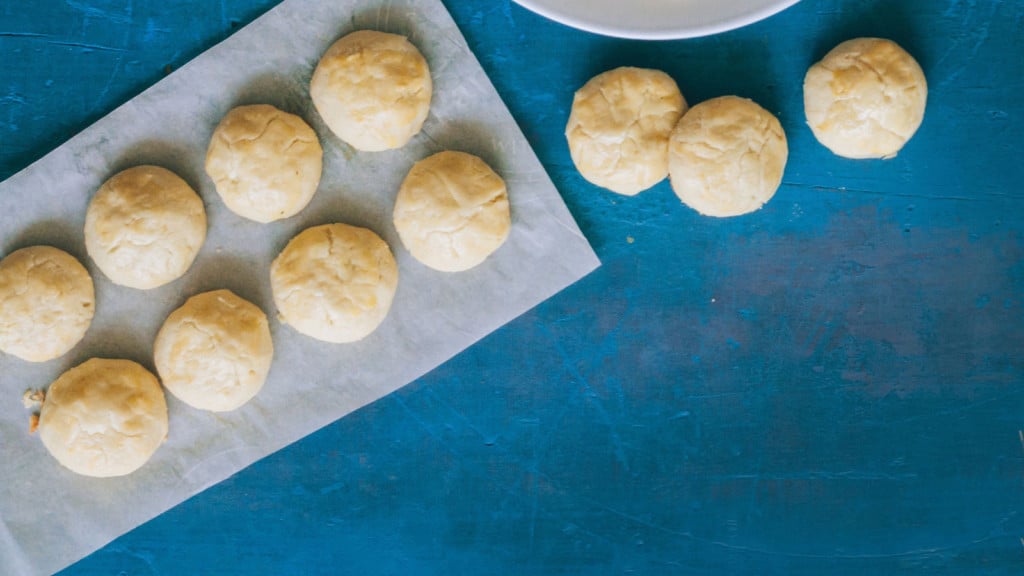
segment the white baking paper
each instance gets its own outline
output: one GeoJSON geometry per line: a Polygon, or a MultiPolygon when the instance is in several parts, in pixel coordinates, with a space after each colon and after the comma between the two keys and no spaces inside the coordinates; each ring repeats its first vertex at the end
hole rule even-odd
{"type": "Polygon", "coordinates": [[[0,573],[53,573],[104,545],[109,541],[267,455],[406,384],[593,270],[599,263],[534,154],[439,0],[288,0],[143,93],[0,186],[0,254],[33,244],[53,244],[77,256],[94,275],[98,313],[83,342],[63,358],[33,365],[0,353],[0,573]],[[338,221],[369,227],[383,236],[396,252],[401,278],[391,313],[378,330],[364,341],[346,345],[321,344],[272,319],[275,356],[269,379],[259,395],[241,409],[223,415],[197,411],[169,396],[170,438],[144,467],[128,477],[94,480],[64,470],[27,431],[29,414],[20,403],[23,390],[45,386],[63,371],[94,356],[133,359],[152,369],[152,342],[165,317],[191,294],[226,287],[275,315],[269,284],[269,264],[290,238],[307,226],[338,221]],[[104,180],[121,169],[143,163],[163,165],[185,178],[204,197],[209,219],[208,240],[187,276],[157,290],[139,291],[112,285],[86,256],[82,231],[87,201],[104,180]],[[430,62],[435,89],[432,110],[422,132],[402,151],[357,153],[328,132],[308,100],[308,83],[318,58],[334,40],[353,30],[369,28],[407,35],[430,62]],[[514,225],[507,243],[479,268],[456,274],[438,273],[418,264],[402,247],[389,216],[401,180],[415,161],[443,149],[463,150],[483,157],[508,183],[514,225]],[[325,148],[324,178],[312,203],[296,217],[268,225],[249,222],[227,211],[202,169],[206,146],[216,123],[232,106],[266,102],[304,117],[318,131],[325,148]]]}

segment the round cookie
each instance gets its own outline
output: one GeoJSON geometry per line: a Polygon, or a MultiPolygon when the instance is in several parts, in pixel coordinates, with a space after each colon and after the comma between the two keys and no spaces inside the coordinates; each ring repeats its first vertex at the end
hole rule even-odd
{"type": "Polygon", "coordinates": [[[249,401],[263,386],[272,362],[273,345],[266,315],[256,306],[227,290],[216,290],[195,295],[168,316],[158,334],[154,346],[154,361],[163,385],[175,396],[194,408],[218,412],[234,410],[249,401]]]}
{"type": "Polygon", "coordinates": [[[350,33],[334,43],[326,52],[315,69],[310,86],[310,94],[315,107],[333,133],[356,149],[367,151],[380,151],[402,147],[420,131],[429,111],[432,93],[432,82],[427,62],[417,48],[403,36],[367,30],[350,33]]]}
{"type": "Polygon", "coordinates": [[[818,141],[839,156],[856,159],[893,157],[917,131],[924,117],[927,98],[927,84],[923,71],[913,57],[892,41],[876,38],[860,38],[841,43],[807,71],[804,82],[804,103],[807,122],[818,141]]]}
{"type": "Polygon", "coordinates": [[[481,263],[503,244],[509,233],[511,223],[508,197],[505,182],[480,158],[463,152],[444,151],[417,162],[402,183],[393,212],[394,223],[402,242],[418,261],[436,270],[450,272],[467,270],[481,263]]]}
{"type": "Polygon", "coordinates": [[[676,194],[685,204],[705,215],[719,217],[737,216],[757,210],[773,196],[781,183],[788,156],[788,147],[785,133],[776,117],[751,100],[732,96],[725,96],[706,101],[693,107],[682,119],[672,133],[669,150],[669,164],[671,184],[676,194]]]}
{"type": "Polygon", "coordinates": [[[63,373],[47,390],[41,409],[38,428],[43,444],[59,463],[76,473],[96,477],[109,477],[126,475],[141,467],[165,440],[168,432],[168,416],[164,394],[155,376],[133,361],[93,358],[63,373]]]}
{"type": "Polygon", "coordinates": [[[653,186],[668,175],[668,141],[673,128],[687,110],[687,103],[673,79],[662,71],[629,67],[622,67],[599,74],[590,80],[575,94],[566,132],[571,157],[581,175],[592,183],[623,195],[634,195],[653,186]]]}
{"type": "Polygon", "coordinates": [[[62,356],[73,348],[84,336],[94,316],[95,304],[94,286],[90,275],[78,260],[64,251],[48,246],[33,246],[15,251],[0,261],[0,350],[30,362],[42,362],[62,356]]]}
{"type": "Polygon", "coordinates": [[[140,289],[151,289],[168,283],[182,276],[191,265],[205,240],[206,218],[203,202],[187,183],[172,172],[161,167],[144,165],[123,170],[105,182],[90,202],[86,215],[85,238],[87,251],[104,274],[115,284],[140,289]]]}
{"type": "Polygon", "coordinates": [[[291,240],[271,265],[271,285],[280,320],[304,334],[326,342],[341,343],[358,341],[373,332],[386,317],[394,297],[398,280],[398,267],[388,246],[376,233],[367,229],[341,224],[327,224],[306,229],[291,240]]]}
{"type": "Polygon", "coordinates": [[[223,118],[213,133],[206,157],[205,168],[225,204],[235,214],[260,223],[266,223],[296,215],[309,203],[317,189],[321,177],[323,152],[315,131],[299,116],[287,113],[269,105],[248,105],[234,108],[223,118]]]}

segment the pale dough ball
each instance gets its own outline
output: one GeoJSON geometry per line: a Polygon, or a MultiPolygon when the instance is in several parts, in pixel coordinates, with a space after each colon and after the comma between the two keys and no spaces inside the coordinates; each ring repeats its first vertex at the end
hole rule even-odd
{"type": "Polygon", "coordinates": [[[387,244],[375,233],[367,229],[341,224],[327,224],[306,229],[291,240],[271,265],[271,285],[280,320],[304,334],[326,342],[341,343],[358,341],[373,332],[387,316],[397,288],[398,270],[396,262],[387,244]]]}
{"type": "Polygon", "coordinates": [[[432,82],[427,62],[415,46],[402,36],[374,31],[364,30],[351,33],[334,43],[323,56],[313,74],[310,91],[314,105],[332,132],[356,149],[367,151],[380,151],[402,147],[420,131],[429,111],[432,93],[432,82]]]}
{"type": "Polygon", "coordinates": [[[270,222],[295,215],[309,203],[318,187],[322,171],[322,149],[315,132],[301,117],[281,111],[271,105],[251,105],[234,108],[222,119],[213,134],[207,153],[205,167],[207,173],[214,182],[216,190],[230,210],[240,216],[261,223],[270,222]]]}
{"type": "Polygon", "coordinates": [[[255,305],[226,290],[216,290],[191,297],[167,318],[157,336],[154,346],[154,357],[157,371],[165,387],[174,395],[194,408],[218,412],[234,410],[253,398],[263,386],[272,363],[273,345],[266,315],[255,305]]]}
{"type": "Polygon", "coordinates": [[[90,203],[86,214],[85,237],[87,251],[104,274],[115,284],[141,289],[155,288],[177,279],[188,270],[204,242],[206,233],[206,218],[203,202],[187,183],[175,174],[161,167],[144,165],[131,168],[117,174],[103,184],[90,203]]]}
{"type": "Polygon", "coordinates": [[[444,151],[416,163],[402,183],[393,212],[394,223],[404,245],[418,261],[437,270],[451,272],[467,270],[481,263],[505,242],[511,225],[509,204],[505,182],[480,158],[463,152],[444,151]]]}
{"type": "Polygon", "coordinates": [[[38,429],[44,446],[64,466],[78,474],[97,477],[121,476],[131,473],[146,463],[166,438],[168,430],[168,415],[164,394],[155,376],[133,361],[93,358],[62,374],[47,390],[41,410],[38,429]]]}
{"type": "Polygon", "coordinates": [[[856,159],[893,157],[917,131],[924,117],[927,98],[927,84],[923,71],[913,57],[892,41],[875,38],[861,38],[843,42],[810,68],[804,80],[804,102],[807,121],[817,139],[837,155],[856,159]]]}
{"type": "Polygon", "coordinates": [[[0,350],[28,361],[41,362],[60,357],[73,348],[84,336],[93,319],[95,307],[94,286],[89,274],[76,258],[61,250],[47,246],[34,246],[14,251],[0,262],[0,350]]]}
{"type": "Polygon", "coordinates": [[[788,148],[785,133],[776,117],[751,100],[732,96],[725,96],[706,101],[693,107],[682,119],[671,134],[669,160],[671,184],[676,194],[685,204],[705,215],[719,217],[737,216],[757,210],[773,196],[780,185],[788,156],[788,148]]]}
{"type": "Polygon", "coordinates": [[[687,103],[673,79],[662,71],[629,67],[621,67],[601,74],[588,81],[575,95],[566,131],[571,157],[581,175],[592,183],[623,195],[634,195],[660,182],[668,175],[668,142],[671,131],[687,109],[687,103]]]}

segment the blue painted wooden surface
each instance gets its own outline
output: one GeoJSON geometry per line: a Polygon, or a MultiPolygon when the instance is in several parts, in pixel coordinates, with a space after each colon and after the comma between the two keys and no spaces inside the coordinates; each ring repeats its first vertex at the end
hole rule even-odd
{"type": "MultiPolygon", "coordinates": [[[[755,26],[709,39],[648,43],[598,37],[549,23],[504,0],[444,0],[605,264],[598,272],[504,328],[423,379],[280,452],[130,533],[67,570],[65,574],[868,574],[1020,574],[1024,561],[1024,219],[1024,1],[810,0],[755,26]],[[729,92],[752,97],[780,116],[792,150],[783,187],[765,210],[727,221],[702,218],[679,204],[666,183],[632,200],[596,190],[574,173],[562,135],[573,91],[594,73],[625,64],[663,68],[676,78],[691,104],[729,92]],[[930,80],[929,110],[919,133],[895,160],[863,163],[835,158],[817,144],[803,123],[799,85],[806,68],[839,41],[858,35],[890,36],[918,57],[930,80]]],[[[0,177],[7,177],[275,4],[274,0],[2,0],[0,12],[0,177]]]]}

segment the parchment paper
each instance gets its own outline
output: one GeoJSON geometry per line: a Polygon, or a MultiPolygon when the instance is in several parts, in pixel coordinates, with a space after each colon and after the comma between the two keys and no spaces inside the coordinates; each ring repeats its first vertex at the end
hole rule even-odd
{"type": "Polygon", "coordinates": [[[143,93],[0,186],[0,249],[4,254],[32,244],[53,244],[77,256],[94,275],[98,313],[83,342],[62,359],[33,365],[0,353],[0,565],[4,574],[56,572],[114,538],[271,453],[405,385],[600,265],[534,154],[439,0],[288,0],[143,93]],[[219,415],[192,409],[169,395],[170,439],[142,469],[124,478],[94,479],[76,475],[59,466],[27,428],[29,414],[20,403],[25,388],[45,386],[65,370],[94,356],[130,358],[153,370],[152,342],[162,321],[191,294],[226,287],[267,311],[276,348],[272,371],[262,392],[242,409],[219,415]],[[269,285],[269,264],[290,238],[306,227],[327,222],[343,222],[369,227],[383,236],[396,252],[401,278],[391,314],[376,332],[358,344],[334,345],[317,342],[276,321],[269,285]],[[139,291],[112,285],[85,253],[82,229],[88,200],[104,180],[118,171],[143,162],[165,166],[185,178],[205,200],[209,223],[208,240],[187,276],[157,290],[139,291]],[[308,83],[318,59],[335,38],[363,27],[406,34],[429,61],[435,85],[433,106],[422,133],[401,151],[358,153],[329,134],[308,100],[308,83]],[[479,268],[459,274],[437,273],[417,263],[402,246],[389,218],[400,181],[415,161],[444,148],[479,154],[508,182],[514,224],[508,242],[479,268]],[[227,211],[202,169],[206,146],[217,121],[234,105],[266,102],[304,117],[319,133],[325,151],[324,178],[312,203],[298,216],[266,226],[247,221],[227,211]]]}

